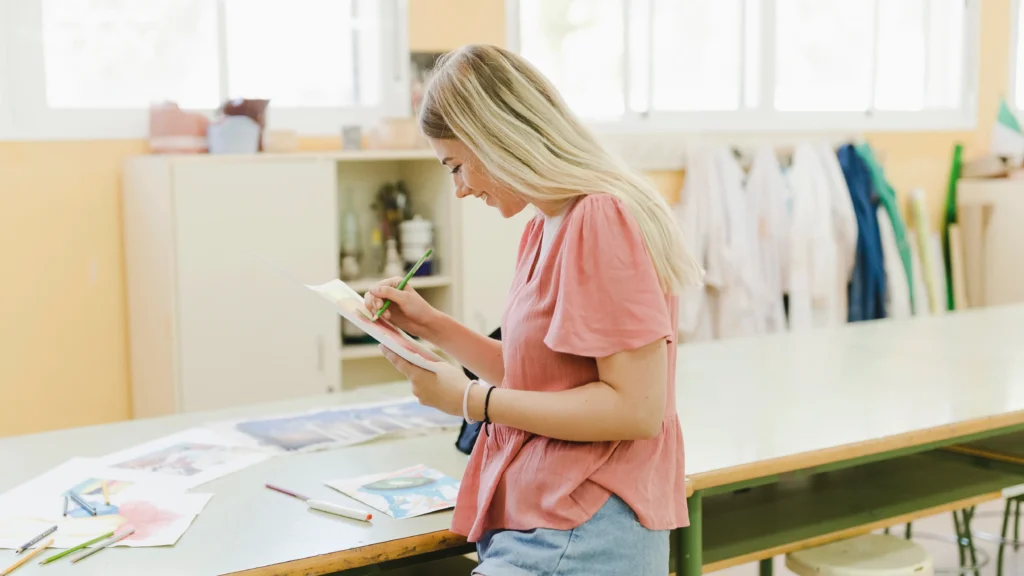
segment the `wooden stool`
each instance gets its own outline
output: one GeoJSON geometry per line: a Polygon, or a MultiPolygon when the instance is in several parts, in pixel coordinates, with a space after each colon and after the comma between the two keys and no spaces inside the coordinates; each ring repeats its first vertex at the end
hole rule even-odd
{"type": "Polygon", "coordinates": [[[911,541],[893,536],[874,534],[868,534],[812,548],[791,553],[786,556],[786,567],[800,576],[934,576],[934,567],[932,557],[922,546],[911,541]]]}

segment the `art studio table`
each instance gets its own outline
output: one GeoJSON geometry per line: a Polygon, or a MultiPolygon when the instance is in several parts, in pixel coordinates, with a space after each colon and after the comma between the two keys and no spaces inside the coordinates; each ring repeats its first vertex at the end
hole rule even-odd
{"type": "MultiPolygon", "coordinates": [[[[789,551],[997,498],[1024,483],[1022,469],[940,449],[957,444],[995,438],[1024,430],[1024,310],[1024,306],[969,311],[941,317],[867,323],[838,329],[680,346],[677,375],[678,408],[684,432],[692,526],[673,538],[674,569],[687,576],[768,558],[789,551]]],[[[265,482],[279,482],[316,497],[341,497],[321,484],[325,479],[388,471],[424,462],[458,478],[467,459],[453,448],[453,433],[406,439],[387,440],[344,449],[276,458],[194,489],[216,495],[175,547],[163,549],[119,549],[107,551],[71,569],[59,565],[25,568],[23,574],[215,574],[239,572],[258,575],[325,574],[468,552],[473,548],[448,531],[450,512],[396,521],[380,513],[371,525],[324,517],[262,488],[265,482]]],[[[218,412],[129,422],[0,440],[0,492],[74,456],[97,456],[208,421],[269,414],[342,403],[375,401],[403,394],[405,387],[396,385],[338,395],[218,412]]],[[[0,565],[14,557],[2,551],[0,565]]]]}

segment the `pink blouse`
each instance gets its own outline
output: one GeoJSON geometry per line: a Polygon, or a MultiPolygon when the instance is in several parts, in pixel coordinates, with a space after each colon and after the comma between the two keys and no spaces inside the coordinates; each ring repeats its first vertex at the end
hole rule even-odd
{"type": "Polygon", "coordinates": [[[504,368],[502,387],[522,390],[561,391],[599,380],[596,358],[643,346],[663,337],[668,340],[668,381],[664,414],[660,434],[649,440],[581,443],[551,439],[497,424],[490,426],[490,436],[480,433],[463,478],[451,529],[475,542],[487,531],[499,529],[526,530],[536,528],[571,529],[584,523],[615,493],[633,509],[642,525],[654,531],[688,526],[685,492],[683,440],[675,405],[677,299],[663,293],[636,222],[619,200],[602,193],[581,198],[569,208],[544,260],[536,264],[545,222],[540,215],[528,224],[521,241],[516,270],[502,324],[504,368]]]}

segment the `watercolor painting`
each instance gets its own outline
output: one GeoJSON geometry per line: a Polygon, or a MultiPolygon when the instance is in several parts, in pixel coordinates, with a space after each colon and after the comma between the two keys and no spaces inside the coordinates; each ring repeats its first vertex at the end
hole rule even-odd
{"type": "Polygon", "coordinates": [[[367,405],[358,405],[278,417],[240,422],[235,426],[238,430],[257,439],[264,444],[288,451],[300,451],[355,444],[397,432],[410,433],[459,427],[462,418],[445,414],[435,409],[423,406],[413,398],[399,401],[367,405]]]}
{"type": "Polygon", "coordinates": [[[174,445],[122,462],[112,465],[112,467],[183,476],[192,476],[230,462],[237,453],[237,449],[230,447],[192,443],[188,442],[174,445]]]}
{"type": "Polygon", "coordinates": [[[423,346],[406,333],[382,318],[373,321],[369,316],[362,297],[341,280],[333,280],[320,286],[305,285],[311,290],[319,294],[334,305],[336,309],[343,317],[357,326],[376,340],[410,362],[426,370],[432,370],[431,363],[445,361],[423,346]]]}
{"type": "Polygon", "coordinates": [[[120,478],[151,486],[160,485],[164,490],[181,491],[194,487],[260,462],[270,457],[266,452],[233,444],[219,434],[204,428],[195,428],[157,439],[107,456],[102,459],[108,472],[120,478]]]}
{"type": "Polygon", "coordinates": [[[326,481],[328,486],[397,519],[418,516],[454,507],[460,484],[457,480],[422,464],[394,472],[360,477],[356,478],[326,481]]]}
{"type": "Polygon", "coordinates": [[[137,547],[168,546],[177,542],[208,502],[212,495],[206,494],[169,494],[158,497],[134,497],[117,502],[112,495],[112,505],[104,505],[102,499],[88,501],[96,506],[98,516],[93,516],[80,508],[69,508],[68,516],[53,513],[50,505],[38,506],[39,513],[26,512],[0,517],[0,548],[15,548],[56,523],[58,529],[54,534],[54,548],[67,548],[117,529],[120,525],[131,524],[136,528],[136,532],[116,545],[120,546],[137,547]]]}

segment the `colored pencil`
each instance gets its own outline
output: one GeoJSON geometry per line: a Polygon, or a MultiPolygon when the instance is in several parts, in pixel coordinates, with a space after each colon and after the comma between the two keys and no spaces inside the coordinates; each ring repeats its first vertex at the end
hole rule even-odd
{"type": "Polygon", "coordinates": [[[108,489],[106,480],[102,480],[101,483],[105,504],[109,506],[110,505],[110,501],[108,489]]]}
{"type": "Polygon", "coordinates": [[[31,547],[40,541],[45,537],[51,534],[57,530],[58,526],[55,525],[43,532],[20,547],[16,550],[16,554],[20,554],[27,549],[31,547]]]}
{"type": "Polygon", "coordinates": [[[11,573],[19,567],[24,564],[54,543],[54,539],[51,538],[42,545],[27,555],[21,558],[12,565],[0,572],[0,576],[5,576],[11,573]]]}
{"type": "Polygon", "coordinates": [[[76,563],[130,536],[135,532],[135,528],[129,525],[130,526],[123,526],[119,529],[120,533],[115,533],[114,535],[97,547],[85,550],[82,553],[71,560],[72,563],[76,563]]]}
{"type": "MultiPolygon", "coordinates": [[[[409,271],[406,275],[400,282],[397,287],[399,291],[403,290],[409,281],[422,265],[426,258],[428,258],[432,253],[432,249],[428,249],[424,255],[419,260],[409,271]]],[[[389,299],[386,298],[382,306],[375,314],[373,318],[374,321],[379,318],[384,311],[388,308],[391,302],[389,299]]]]}
{"type": "Polygon", "coordinates": [[[69,498],[66,494],[64,497],[63,510],[63,516],[67,517],[68,508],[69,498]]]}
{"type": "Polygon", "coordinates": [[[270,489],[278,492],[298,499],[304,501],[308,501],[309,498],[298,493],[276,486],[268,483],[265,486],[270,489]]]}
{"type": "Polygon", "coordinates": [[[73,500],[81,507],[88,512],[93,516],[97,516],[97,512],[95,508],[88,504],[81,496],[77,494],[73,491],[69,491],[67,494],[73,500]]]}
{"type": "Polygon", "coordinates": [[[114,535],[116,533],[112,531],[80,544],[76,546],[49,557],[39,563],[44,565],[64,557],[83,548],[90,546],[114,535]]]}

